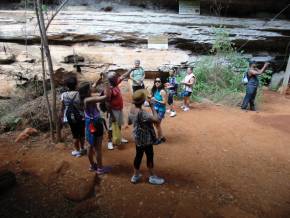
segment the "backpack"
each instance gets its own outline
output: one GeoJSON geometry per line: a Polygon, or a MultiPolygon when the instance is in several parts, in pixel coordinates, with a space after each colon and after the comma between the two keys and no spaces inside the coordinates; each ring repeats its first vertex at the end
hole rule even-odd
{"type": "Polygon", "coordinates": [[[248,77],[248,71],[246,71],[243,76],[242,80],[242,84],[247,85],[249,80],[248,77]]]}
{"type": "Polygon", "coordinates": [[[136,126],[135,135],[134,133],[135,139],[136,146],[137,145],[141,146],[152,145],[156,140],[156,134],[152,123],[142,121],[142,111],[139,111],[137,115],[136,126]]]}
{"type": "Polygon", "coordinates": [[[82,117],[78,109],[75,107],[74,102],[75,99],[78,93],[76,93],[72,99],[71,99],[67,108],[66,112],[65,116],[66,115],[68,122],[69,123],[77,123],[81,121],[82,121],[82,117]]]}

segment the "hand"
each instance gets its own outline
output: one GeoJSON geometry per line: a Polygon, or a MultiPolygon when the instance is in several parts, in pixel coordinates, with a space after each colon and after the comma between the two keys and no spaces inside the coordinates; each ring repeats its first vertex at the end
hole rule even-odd
{"type": "Polygon", "coordinates": [[[264,65],[266,66],[264,67],[267,67],[271,64],[268,62],[267,61],[264,65]]]}

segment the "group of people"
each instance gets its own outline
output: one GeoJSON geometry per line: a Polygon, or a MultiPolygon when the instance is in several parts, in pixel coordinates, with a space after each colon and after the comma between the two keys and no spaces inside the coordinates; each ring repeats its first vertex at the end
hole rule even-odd
{"type": "MultiPolygon", "coordinates": [[[[189,98],[192,92],[192,88],[195,78],[190,67],[187,70],[187,74],[183,81],[178,84],[176,78],[174,70],[170,70],[168,78],[166,82],[162,81],[159,77],[155,78],[151,91],[148,91],[144,84],[145,74],[144,70],[140,65],[140,60],[136,60],[132,69],[122,75],[117,74],[115,71],[109,71],[101,74],[101,78],[91,85],[89,82],[83,82],[79,84],[76,77],[71,77],[66,79],[65,83],[67,90],[61,94],[61,103],[62,101],[61,115],[62,121],[69,124],[74,141],[74,149],[71,155],[78,157],[87,154],[90,164],[89,170],[101,174],[108,173],[111,169],[102,165],[102,145],[104,133],[108,131],[108,143],[107,147],[110,151],[119,144],[113,144],[113,140],[114,134],[112,126],[116,125],[120,133],[124,122],[123,107],[124,105],[121,90],[119,86],[122,81],[127,78],[132,79],[132,107],[128,116],[128,124],[133,126],[133,135],[136,146],[136,153],[134,161],[134,173],[131,179],[131,183],[136,183],[141,179],[141,175],[139,171],[144,152],[147,158],[147,166],[150,174],[149,179],[149,183],[154,184],[164,184],[164,179],[155,175],[153,171],[153,145],[162,143],[166,141],[162,130],[161,123],[165,115],[166,111],[169,112],[171,117],[176,116],[175,108],[173,104],[178,85],[184,85],[184,101],[182,107],[184,111],[189,111],[189,98]],[[143,106],[150,107],[152,113],[146,112],[149,110],[144,110],[143,106]],[[85,148],[85,138],[89,145],[87,151],[85,148]],[[102,87],[100,92],[97,92],[99,86],[102,87]],[[167,103],[170,110],[166,110],[167,103]]],[[[119,143],[127,143],[128,141],[122,137],[119,143]]]]}
{"type": "MultiPolygon", "coordinates": [[[[62,105],[61,113],[62,121],[69,123],[74,140],[74,147],[76,149],[72,151],[72,156],[79,157],[87,153],[90,164],[89,170],[101,174],[108,173],[111,169],[102,165],[102,145],[104,133],[108,130],[108,143],[107,147],[111,150],[119,144],[113,144],[114,129],[113,124],[120,133],[124,122],[123,107],[124,105],[121,90],[119,86],[122,81],[127,78],[132,79],[132,107],[128,116],[128,124],[133,126],[133,136],[136,147],[136,153],[134,161],[134,173],[131,179],[131,183],[137,183],[141,178],[140,167],[143,155],[145,154],[147,158],[147,167],[150,174],[149,179],[149,183],[154,184],[164,184],[164,179],[157,176],[153,173],[154,158],[153,145],[164,143],[166,139],[163,134],[161,123],[165,116],[166,112],[170,113],[170,117],[176,117],[176,111],[174,105],[174,96],[177,95],[178,86],[182,84],[183,88],[182,94],[183,98],[183,103],[181,107],[185,112],[190,110],[189,107],[190,99],[196,79],[192,71],[192,68],[188,68],[184,79],[178,83],[173,69],[169,71],[169,76],[165,82],[159,77],[155,78],[151,91],[148,91],[144,84],[145,74],[144,70],[140,65],[140,61],[136,60],[132,69],[122,75],[117,74],[115,71],[109,71],[101,74],[101,78],[92,85],[88,82],[78,83],[76,77],[71,77],[66,80],[66,86],[68,91],[62,93],[61,97],[62,105]],[[89,145],[88,150],[84,148],[85,138],[89,145]],[[96,94],[97,86],[102,86],[101,92],[96,94]],[[150,106],[151,112],[144,110],[143,106],[150,106]],[[104,119],[102,112],[106,112],[108,119],[104,119]],[[165,110],[168,103],[169,109],[165,110]],[[109,124],[107,129],[107,120],[109,124]]],[[[268,65],[267,62],[261,70],[257,68],[256,63],[251,62],[249,70],[246,75],[248,81],[246,95],[242,105],[242,109],[247,109],[249,103],[251,110],[255,110],[254,102],[258,85],[259,85],[257,76],[264,72],[268,65]]],[[[128,143],[121,135],[120,143],[128,143]]]]}

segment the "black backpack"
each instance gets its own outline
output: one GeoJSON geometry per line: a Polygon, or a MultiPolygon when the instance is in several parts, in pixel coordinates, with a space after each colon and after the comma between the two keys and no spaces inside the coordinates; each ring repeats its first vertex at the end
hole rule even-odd
{"type": "Polygon", "coordinates": [[[75,95],[70,101],[66,111],[66,114],[65,114],[67,118],[69,124],[70,123],[77,123],[83,120],[81,119],[83,118],[78,109],[75,107],[74,102],[75,99],[78,93],[75,94],[75,95]]]}

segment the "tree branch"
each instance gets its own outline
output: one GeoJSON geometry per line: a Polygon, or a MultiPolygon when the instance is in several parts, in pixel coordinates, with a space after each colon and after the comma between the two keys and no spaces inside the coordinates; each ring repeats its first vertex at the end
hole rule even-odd
{"type": "Polygon", "coordinates": [[[47,31],[50,25],[53,20],[62,9],[66,4],[69,0],[64,0],[61,4],[57,9],[56,11],[49,20],[45,28],[46,32],[47,31]]]}

